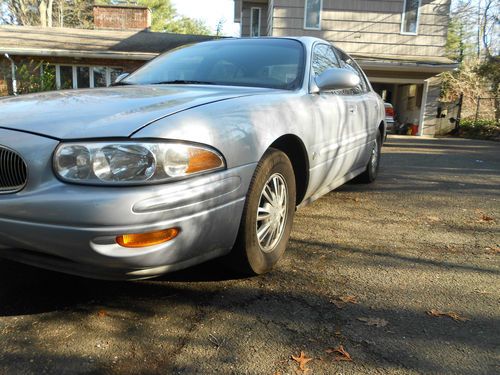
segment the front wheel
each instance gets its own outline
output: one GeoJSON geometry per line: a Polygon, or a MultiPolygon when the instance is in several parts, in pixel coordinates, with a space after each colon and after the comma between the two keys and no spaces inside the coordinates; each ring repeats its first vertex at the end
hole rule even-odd
{"type": "Polygon", "coordinates": [[[263,274],[271,270],[282,256],[286,248],[290,234],[295,210],[296,196],[295,175],[289,159],[282,151],[271,148],[266,152],[257,166],[251,181],[247,196],[236,243],[229,258],[230,266],[241,273],[253,275],[263,274]]]}

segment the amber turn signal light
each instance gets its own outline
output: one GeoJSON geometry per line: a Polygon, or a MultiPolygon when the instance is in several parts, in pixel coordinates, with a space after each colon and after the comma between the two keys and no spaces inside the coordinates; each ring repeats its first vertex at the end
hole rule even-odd
{"type": "Polygon", "coordinates": [[[185,174],[190,174],[206,170],[209,170],[219,168],[223,166],[223,161],[219,156],[214,153],[207,150],[199,149],[194,149],[190,152],[189,163],[185,174]]]}
{"type": "Polygon", "coordinates": [[[171,240],[177,236],[179,232],[179,228],[169,228],[169,229],[146,233],[134,234],[127,234],[121,235],[116,237],[116,241],[120,246],[130,248],[135,248],[146,247],[160,244],[171,240]]]}

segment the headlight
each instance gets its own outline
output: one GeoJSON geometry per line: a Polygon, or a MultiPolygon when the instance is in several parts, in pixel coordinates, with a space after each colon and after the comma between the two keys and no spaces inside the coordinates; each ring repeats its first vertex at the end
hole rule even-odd
{"type": "Polygon", "coordinates": [[[87,143],[63,143],[58,146],[54,155],[54,169],[57,175],[64,181],[88,184],[138,184],[163,182],[173,179],[224,169],[225,165],[223,157],[217,152],[207,147],[180,143],[126,142],[91,142],[87,143]]]}

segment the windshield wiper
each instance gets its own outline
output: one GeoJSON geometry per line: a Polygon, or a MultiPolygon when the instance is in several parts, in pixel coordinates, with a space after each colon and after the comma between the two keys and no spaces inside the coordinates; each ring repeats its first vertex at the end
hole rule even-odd
{"type": "Polygon", "coordinates": [[[120,82],[115,82],[110,85],[111,86],[118,86],[133,85],[133,83],[126,82],[122,81],[118,81],[120,82]]]}
{"type": "Polygon", "coordinates": [[[215,83],[213,82],[202,81],[192,80],[170,80],[172,81],[168,81],[156,82],[152,84],[194,84],[211,85],[215,85],[215,83]]]}

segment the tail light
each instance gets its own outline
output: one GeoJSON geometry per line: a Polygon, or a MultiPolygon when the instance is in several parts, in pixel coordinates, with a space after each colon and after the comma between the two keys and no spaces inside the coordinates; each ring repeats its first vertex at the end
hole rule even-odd
{"type": "Polygon", "coordinates": [[[385,110],[386,117],[394,117],[394,115],[395,113],[393,108],[391,107],[386,107],[385,110]]]}

